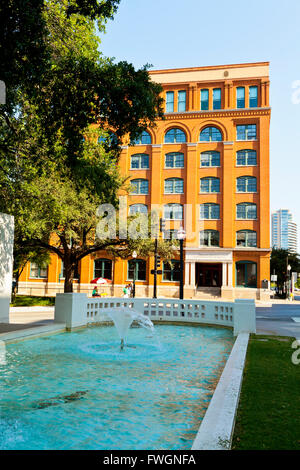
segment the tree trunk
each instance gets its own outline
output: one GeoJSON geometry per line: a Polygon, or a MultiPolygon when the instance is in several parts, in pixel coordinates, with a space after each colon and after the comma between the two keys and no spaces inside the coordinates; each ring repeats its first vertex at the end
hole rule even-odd
{"type": "Polygon", "coordinates": [[[73,291],[73,282],[75,273],[76,263],[71,261],[69,257],[65,257],[63,261],[64,262],[65,276],[64,289],[64,293],[72,293],[73,291]]]}

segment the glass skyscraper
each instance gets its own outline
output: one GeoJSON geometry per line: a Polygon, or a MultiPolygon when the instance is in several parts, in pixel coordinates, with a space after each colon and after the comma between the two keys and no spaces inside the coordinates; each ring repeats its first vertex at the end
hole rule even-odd
{"type": "Polygon", "coordinates": [[[272,213],[272,247],[285,249],[296,254],[297,250],[297,224],[292,221],[292,215],[288,209],[280,209],[272,213]]]}

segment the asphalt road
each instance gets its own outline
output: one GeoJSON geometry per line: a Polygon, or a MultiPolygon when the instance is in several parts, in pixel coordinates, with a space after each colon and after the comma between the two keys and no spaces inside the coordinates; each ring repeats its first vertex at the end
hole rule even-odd
{"type": "MultiPolygon", "coordinates": [[[[273,304],[272,307],[256,307],[257,331],[258,334],[270,334],[284,336],[291,336],[300,339],[300,304],[291,303],[277,304],[273,304]]],[[[295,300],[300,300],[300,296],[295,296],[295,300]]]]}

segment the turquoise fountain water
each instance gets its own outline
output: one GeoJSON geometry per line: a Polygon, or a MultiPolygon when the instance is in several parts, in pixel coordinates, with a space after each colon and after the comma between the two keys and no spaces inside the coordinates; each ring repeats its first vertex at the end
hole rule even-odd
{"type": "Polygon", "coordinates": [[[222,328],[156,325],[155,334],[149,329],[131,327],[127,332],[127,338],[124,351],[119,348],[120,339],[114,327],[91,327],[76,332],[50,336],[14,344],[7,345],[5,359],[0,365],[0,449],[150,449],[190,449],[225,362],[232,348],[233,340],[232,332],[222,328]]]}

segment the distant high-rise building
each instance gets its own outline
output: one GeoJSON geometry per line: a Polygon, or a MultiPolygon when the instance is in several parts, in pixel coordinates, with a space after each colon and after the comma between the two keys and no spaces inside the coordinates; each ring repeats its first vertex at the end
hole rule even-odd
{"type": "Polygon", "coordinates": [[[280,209],[272,213],[272,246],[276,248],[280,248],[288,250],[295,253],[297,252],[297,224],[292,221],[292,216],[291,212],[287,209],[280,209]]]}

